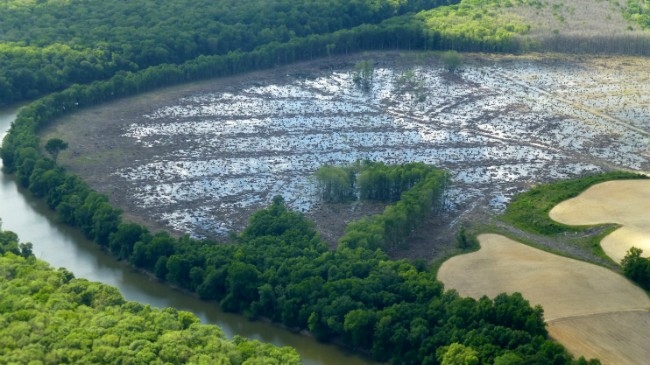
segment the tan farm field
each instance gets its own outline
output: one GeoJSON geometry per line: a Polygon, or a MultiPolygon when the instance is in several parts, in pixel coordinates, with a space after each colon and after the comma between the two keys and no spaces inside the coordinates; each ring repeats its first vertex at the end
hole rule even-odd
{"type": "Polygon", "coordinates": [[[650,300],[644,292],[622,276],[602,267],[548,253],[522,244],[500,235],[492,234],[483,234],[478,236],[481,247],[480,251],[451,258],[441,266],[437,277],[449,288],[456,289],[461,295],[479,298],[484,295],[493,297],[503,292],[519,292],[534,305],[543,305],[551,336],[566,346],[574,355],[600,358],[604,364],[647,364],[650,359],[650,348],[644,344],[650,343],[650,300]]]}
{"type": "Polygon", "coordinates": [[[629,249],[633,246],[643,250],[643,256],[650,258],[650,180],[621,180],[606,182],[593,186],[574,198],[564,201],[553,208],[549,214],[550,218],[561,223],[571,225],[588,225],[614,223],[623,226],[606,237],[601,242],[601,246],[606,254],[619,264],[629,249]]]}

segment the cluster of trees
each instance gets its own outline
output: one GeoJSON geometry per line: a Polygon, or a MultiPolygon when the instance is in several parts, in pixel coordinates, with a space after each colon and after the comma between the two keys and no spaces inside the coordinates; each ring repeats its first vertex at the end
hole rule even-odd
{"type": "MultiPolygon", "coordinates": [[[[91,190],[86,183],[41,154],[44,146],[35,133],[56,117],[80,108],[158,87],[209,77],[222,76],[317,57],[366,49],[397,48],[439,48],[449,42],[441,32],[427,30],[420,18],[408,14],[373,25],[368,24],[331,33],[290,38],[287,42],[273,41],[248,51],[234,51],[221,55],[201,56],[179,65],[163,64],[134,72],[124,67],[109,79],[71,87],[40,99],[23,108],[5,139],[0,152],[6,172],[15,172],[19,183],[46,201],[62,221],[77,227],[86,235],[118,257],[167,281],[196,292],[203,298],[218,300],[224,309],[244,313],[252,317],[263,316],[291,327],[308,329],[322,341],[337,337],[350,346],[367,350],[377,359],[409,364],[437,364],[464,352],[475,354],[483,362],[510,359],[529,364],[572,363],[562,346],[547,340],[541,308],[531,308],[520,295],[501,295],[493,300],[485,298],[478,301],[460,297],[453,291],[444,292],[434,273],[423,264],[389,260],[379,247],[392,247],[403,242],[420,218],[432,210],[442,186],[440,176],[421,179],[405,191],[406,178],[373,195],[389,197],[402,188],[401,199],[382,214],[352,225],[336,251],[330,251],[315,232],[313,225],[300,214],[288,211],[279,197],[269,208],[254,215],[249,226],[240,236],[236,245],[223,245],[209,241],[195,241],[186,236],[179,239],[162,232],[152,233],[143,226],[123,222],[120,211],[112,207],[105,196],[91,190]]],[[[376,1],[358,1],[344,4],[384,4],[376,1]]],[[[45,2],[43,6],[65,6],[65,2],[45,2]]],[[[397,4],[428,4],[424,1],[391,2],[397,4]]],[[[120,60],[119,51],[110,56],[120,60]]],[[[133,70],[143,65],[129,65],[133,70]]]]}
{"type": "Polygon", "coordinates": [[[392,202],[395,202],[401,199],[404,193],[417,186],[420,182],[433,181],[442,188],[431,192],[432,196],[435,201],[439,201],[443,194],[448,178],[444,171],[422,163],[413,162],[395,166],[390,166],[380,162],[373,162],[365,161],[361,166],[357,182],[361,199],[392,202]]]}
{"type": "Polygon", "coordinates": [[[24,246],[18,242],[18,237],[12,232],[0,230],[0,306],[0,364],[59,364],[63,363],[92,364],[246,364],[300,364],[300,358],[294,349],[287,347],[281,348],[237,337],[231,341],[227,340],[221,330],[217,326],[200,324],[198,318],[191,313],[169,308],[157,309],[134,302],[126,302],[115,287],[76,278],[66,269],[53,270],[47,263],[36,259],[30,252],[23,250],[16,256],[16,247],[24,246]]]}
{"type": "Polygon", "coordinates": [[[515,357],[521,364],[572,363],[570,357],[560,345],[547,340],[542,308],[532,308],[519,294],[499,296],[493,300],[486,297],[479,300],[459,297],[455,291],[443,292],[443,285],[435,279],[435,272],[424,264],[390,260],[381,250],[344,247],[331,251],[320,239],[312,223],[300,213],[289,211],[277,196],[271,206],[254,214],[235,245],[223,245],[207,241],[195,241],[186,237],[175,239],[164,233],[152,235],[141,226],[122,223],[110,239],[109,248],[115,255],[128,254],[129,262],[154,272],[161,279],[197,292],[202,298],[217,300],[224,310],[240,312],[251,318],[264,317],[296,329],[307,329],[320,340],[340,339],[348,346],[368,351],[378,360],[406,364],[438,364],[446,353],[446,346],[459,343],[475,352],[482,362],[491,362],[502,357],[515,357]]]}
{"type": "Polygon", "coordinates": [[[364,91],[369,91],[371,87],[374,74],[374,66],[371,60],[363,60],[355,64],[353,76],[353,81],[355,85],[364,91]]]}
{"type": "MultiPolygon", "coordinates": [[[[114,255],[154,274],[161,279],[195,292],[203,298],[217,300],[225,310],[240,312],[252,318],[266,317],[292,328],[309,330],[321,340],[339,339],[349,346],[369,351],[377,360],[409,364],[436,364],[441,362],[448,351],[456,351],[458,342],[484,362],[513,358],[528,364],[572,364],[571,358],[561,346],[547,339],[541,308],[533,308],[519,295],[502,295],[494,299],[475,300],[461,297],[453,291],[444,292],[433,271],[424,264],[390,260],[383,251],[362,243],[351,232],[349,241],[332,252],[320,239],[312,223],[299,213],[288,211],[279,197],[271,206],[255,214],[235,245],[225,245],[210,241],[197,241],[187,237],[175,238],[164,232],[152,233],[145,227],[122,221],[120,211],[110,206],[106,197],[93,191],[78,177],[68,174],[52,160],[41,155],[39,141],[35,133],[39,126],[67,110],[61,105],[73,108],[77,99],[69,99],[110,82],[97,82],[85,87],[80,86],[44,98],[23,108],[1,150],[7,171],[15,171],[20,183],[47,202],[63,221],[75,226],[114,255]]],[[[384,215],[386,231],[400,219],[408,219],[408,214],[430,212],[435,185],[443,180],[423,178],[403,194],[399,202],[388,208],[384,215]]],[[[407,187],[419,176],[415,173],[403,178],[398,186],[407,187]]]]}
{"type": "Polygon", "coordinates": [[[650,28],[650,7],[647,0],[627,0],[625,5],[624,12],[625,17],[629,20],[633,21],[638,24],[644,28],[650,28]]]}
{"type": "Polygon", "coordinates": [[[20,0],[0,1],[0,103],[9,103],[61,89],[74,83],[85,83],[110,77],[118,71],[133,71],[164,63],[178,64],[202,55],[224,55],[232,51],[248,52],[260,46],[274,42],[285,43],[295,39],[312,35],[323,35],[365,24],[376,24],[391,17],[451,3],[459,0],[415,0],[397,1],[387,0],[325,1],[303,0],[242,1],[234,2],[228,0],[130,1],[106,1],[94,0],[79,2],[48,1],[28,2],[20,0]]]}
{"type": "Polygon", "coordinates": [[[451,50],[446,52],[442,55],[441,59],[448,71],[453,72],[457,70],[461,66],[463,59],[461,54],[453,50],[451,50]]]}
{"type": "Polygon", "coordinates": [[[355,185],[357,172],[355,166],[347,166],[343,167],[327,165],[323,165],[316,171],[315,176],[317,181],[319,194],[322,200],[326,202],[335,203],[343,202],[352,200],[356,200],[357,196],[355,185]]]}
{"type": "MultiPolygon", "coordinates": [[[[440,179],[444,188],[446,176],[443,171],[423,163],[414,162],[397,165],[386,165],[385,163],[366,160],[343,166],[335,166],[325,165],[320,167],[315,174],[320,194],[323,200],[327,202],[341,202],[358,199],[388,202],[395,202],[401,199],[403,193],[414,187],[420,182],[427,179],[440,179]]],[[[444,192],[444,189],[436,192],[434,199],[439,200],[444,192]]]]}
{"type": "Polygon", "coordinates": [[[641,256],[643,252],[640,248],[632,247],[621,262],[621,265],[625,276],[634,281],[646,290],[650,291],[650,258],[641,256]]]}
{"type": "Polygon", "coordinates": [[[451,6],[435,8],[417,13],[416,18],[425,24],[424,28],[429,32],[437,33],[441,41],[437,49],[465,50],[491,52],[515,52],[529,49],[532,45],[522,36],[530,32],[530,25],[524,23],[514,16],[509,17],[501,14],[499,8],[503,6],[511,7],[515,5],[522,5],[526,0],[463,0],[451,6]]]}
{"type": "Polygon", "coordinates": [[[447,182],[447,176],[445,172],[437,170],[431,173],[424,179],[402,194],[401,199],[394,204],[387,206],[383,213],[375,215],[350,223],[346,228],[345,233],[338,243],[342,246],[352,248],[361,247],[376,249],[390,250],[408,245],[408,241],[412,233],[430,214],[434,208],[441,209],[443,202],[443,195],[447,182]]]}
{"type": "Polygon", "coordinates": [[[19,242],[18,236],[14,232],[2,230],[2,222],[0,219],[0,256],[10,253],[19,256],[26,258],[32,257],[33,255],[32,249],[33,247],[31,243],[23,243],[19,242]]]}
{"type": "MultiPolygon", "coordinates": [[[[423,102],[426,98],[428,92],[425,80],[417,73],[412,69],[408,69],[395,78],[393,82],[393,92],[400,95],[410,94],[413,99],[418,102],[423,102]]],[[[444,63],[444,56],[443,61],[444,63]]]]}
{"type": "Polygon", "coordinates": [[[342,167],[322,166],[317,170],[316,175],[321,195],[325,201],[338,202],[356,199],[357,196],[364,200],[371,200],[395,203],[386,207],[383,213],[362,219],[349,224],[344,235],[340,240],[341,245],[352,248],[361,247],[375,249],[389,250],[405,246],[414,229],[435,210],[442,209],[444,193],[448,183],[448,175],[444,171],[422,163],[408,163],[394,166],[390,166],[380,162],[365,161],[342,167]]]}

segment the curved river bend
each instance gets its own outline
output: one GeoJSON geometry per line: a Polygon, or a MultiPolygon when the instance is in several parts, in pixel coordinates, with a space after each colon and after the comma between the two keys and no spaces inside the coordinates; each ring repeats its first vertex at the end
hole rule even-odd
{"type": "MultiPolygon", "coordinates": [[[[37,257],[48,262],[54,267],[65,267],[78,277],[101,282],[117,287],[126,299],[158,307],[173,307],[194,313],[205,323],[215,324],[222,328],[226,335],[231,339],[235,334],[280,346],[291,346],[297,349],[305,365],[330,365],[335,364],[364,365],[377,364],[354,354],[348,353],[335,346],[320,343],[310,337],[295,334],[271,324],[260,322],[250,322],[241,316],[222,312],[215,303],[206,302],[174,289],[135,271],[125,264],[118,262],[74,229],[58,223],[47,206],[18,187],[13,176],[0,173],[0,217],[2,221],[2,228],[16,232],[23,242],[33,242],[34,252],[37,257]]],[[[16,116],[18,108],[0,110],[0,142],[16,116]]]]}

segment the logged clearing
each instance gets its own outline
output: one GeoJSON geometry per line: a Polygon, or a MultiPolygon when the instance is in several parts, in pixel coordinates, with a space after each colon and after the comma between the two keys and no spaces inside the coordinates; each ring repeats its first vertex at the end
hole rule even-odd
{"type": "Polygon", "coordinates": [[[650,209],[650,180],[624,180],[606,182],[593,186],[578,196],[560,203],[550,211],[549,216],[560,223],[571,225],[590,225],[610,223],[620,224],[622,227],[603,239],[601,245],[606,254],[616,262],[620,262],[632,246],[642,249],[644,256],[650,257],[650,209]]]}
{"type": "MultiPolygon", "coordinates": [[[[244,228],[251,213],[268,205],[275,195],[282,194],[289,207],[316,219],[332,238],[361,213],[373,214],[363,206],[336,207],[337,215],[320,200],[313,175],[321,164],[339,165],[367,159],[392,164],[422,162],[449,170],[453,182],[446,195],[446,210],[436,221],[452,233],[457,222],[501,212],[514,194],[530,189],[531,185],[616,169],[650,172],[650,109],[650,84],[647,77],[648,59],[636,57],[498,56],[465,54],[461,72],[449,73],[435,54],[388,52],[330,58],[232,77],[182,85],[109,103],[69,115],[42,131],[42,141],[56,137],[69,142],[69,148],[59,156],[59,163],[70,171],[81,176],[95,189],[109,196],[111,204],[124,210],[129,220],[198,237],[220,238],[244,228]],[[362,90],[354,84],[354,66],[362,59],[374,62],[371,90],[362,90]]],[[[436,241],[441,233],[427,227],[426,237],[410,257],[430,258],[443,256],[451,233],[436,241]]]]}
{"type": "Polygon", "coordinates": [[[561,35],[570,36],[580,39],[592,37],[641,36],[646,34],[635,24],[627,21],[623,15],[623,5],[606,1],[582,0],[573,0],[569,2],[561,0],[546,0],[541,7],[529,4],[521,4],[513,8],[505,8],[504,11],[514,13],[531,25],[530,36],[536,39],[549,42],[553,36],[557,37],[561,35]]]}
{"type": "Polygon", "coordinates": [[[650,300],[645,293],[622,276],[602,267],[555,255],[527,246],[500,235],[492,234],[483,234],[478,236],[481,246],[480,251],[451,258],[441,266],[437,277],[449,288],[456,289],[461,295],[479,298],[484,295],[493,297],[503,292],[519,292],[534,305],[542,305],[552,336],[567,346],[573,354],[579,356],[618,359],[611,364],[646,364],[648,359],[644,349],[635,350],[637,341],[650,344],[650,337],[647,322],[650,306],[650,300]],[[614,340],[629,342],[629,346],[619,346],[613,349],[611,344],[614,340]],[[624,360],[628,356],[633,356],[630,361],[624,360]],[[638,310],[638,315],[628,314],[638,310]],[[645,322],[637,318],[643,317],[645,322]],[[617,322],[615,326],[610,323],[617,322]]]}
{"type": "Polygon", "coordinates": [[[549,323],[548,328],[551,337],[560,342],[573,354],[580,354],[588,358],[598,357],[603,364],[650,364],[650,311],[632,311],[601,314],[563,319],[549,323]]]}

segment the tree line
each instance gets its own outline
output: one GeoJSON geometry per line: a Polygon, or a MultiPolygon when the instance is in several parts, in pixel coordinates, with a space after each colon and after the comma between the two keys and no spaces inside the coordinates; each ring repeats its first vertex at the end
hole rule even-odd
{"type": "Polygon", "coordinates": [[[573,363],[563,347],[547,339],[541,308],[533,308],[519,295],[502,295],[494,299],[484,298],[478,301],[460,297],[453,291],[444,292],[433,271],[424,264],[390,260],[379,247],[383,246],[380,239],[368,244],[359,238],[384,234],[382,224],[391,233],[389,245],[398,241],[399,228],[410,232],[411,215],[429,211],[435,186],[423,185],[424,179],[400,196],[403,208],[391,208],[383,221],[352,230],[359,233],[332,251],[321,241],[310,222],[300,214],[288,211],[279,197],[269,208],[255,214],[235,245],[225,245],[210,241],[197,241],[187,237],[175,238],[164,232],[153,233],[143,226],[122,221],[121,212],[111,206],[105,196],[94,191],[83,181],[41,154],[43,146],[36,133],[55,118],[80,108],[154,88],[201,78],[227,75],[328,54],[380,47],[404,46],[427,41],[418,29],[392,33],[395,20],[377,25],[367,25],[322,36],[311,36],[284,43],[272,43],[248,52],[234,52],[221,56],[202,56],[178,66],[165,64],[135,72],[120,72],[110,79],[72,87],[37,100],[21,110],[0,151],[5,171],[14,172],[20,184],[46,201],[62,221],[74,226],[116,256],[153,273],[161,279],[196,292],[203,298],[217,300],[225,310],[240,312],[250,317],[266,317],[292,328],[309,330],[321,340],[340,339],[348,346],[368,351],[378,360],[409,364],[436,364],[442,361],[447,351],[457,352],[459,343],[470,352],[475,351],[481,361],[488,362],[505,357],[529,364],[573,363]]]}
{"type": "Polygon", "coordinates": [[[389,250],[406,246],[413,231],[435,210],[440,210],[444,202],[444,193],[448,183],[448,174],[444,171],[425,164],[415,162],[392,166],[379,162],[363,161],[347,166],[337,167],[325,165],[319,168],[315,174],[321,196],[325,201],[338,202],[359,198],[363,200],[381,201],[395,203],[387,206],[382,214],[375,215],[350,223],[346,228],[345,234],[340,240],[340,244],[351,248],[362,247],[373,249],[389,250]]]}
{"type": "MultiPolygon", "coordinates": [[[[330,251],[314,229],[314,224],[299,213],[289,211],[278,196],[271,206],[253,215],[247,228],[238,236],[235,244],[221,244],[209,240],[199,241],[186,236],[176,238],[165,232],[152,233],[144,226],[123,221],[119,210],[111,207],[106,196],[91,190],[85,182],[41,155],[35,133],[37,121],[47,122],[43,116],[59,113],[62,109],[48,111],[61,96],[54,94],[24,108],[13,127],[2,151],[7,171],[15,171],[19,183],[46,201],[62,221],[80,228],[82,232],[120,259],[126,260],[134,266],[154,273],[160,279],[195,292],[202,298],[218,301],[224,310],[242,313],[250,318],[265,317],[293,329],[307,329],[321,341],[338,339],[348,346],[369,352],[376,360],[407,364],[438,364],[458,351],[460,345],[483,362],[511,359],[528,364],[570,364],[574,362],[562,346],[548,339],[540,306],[533,308],[519,294],[477,299],[461,298],[455,291],[444,291],[433,270],[423,262],[393,261],[380,249],[361,243],[342,243],[338,249],[330,251]]],[[[412,188],[403,193],[399,202],[417,207],[421,199],[412,188]]],[[[424,185],[421,191],[434,191],[424,185]]]]}
{"type": "Polygon", "coordinates": [[[40,1],[33,4],[18,0],[0,1],[0,104],[10,103],[62,89],[74,83],[86,83],[111,77],[118,71],[134,71],[165,63],[179,64],[202,55],[223,55],[234,51],[248,52],[263,45],[275,42],[282,43],[312,35],[322,35],[364,24],[377,24],[388,18],[459,1],[457,0],[409,0],[403,1],[377,0],[331,0],[327,1],[301,0],[238,1],[220,0],[135,1],[93,0],[78,2],[40,1]]]}
{"type": "Polygon", "coordinates": [[[152,272],[160,279],[196,292],[203,299],[216,300],[224,310],[242,313],[249,318],[267,318],[293,329],[306,329],[321,341],[338,339],[349,347],[368,351],[376,360],[402,364],[439,364],[452,344],[458,343],[475,352],[481,361],[490,362],[500,358],[514,358],[522,364],[574,363],[561,345],[548,340],[541,307],[532,307],[518,294],[479,299],[462,298],[454,291],[444,291],[443,285],[435,279],[435,272],[423,262],[393,261],[380,249],[342,246],[335,250],[330,250],[315,231],[314,224],[299,213],[288,210],[281,197],[276,197],[271,206],[254,214],[247,227],[237,238],[236,244],[226,245],[210,241],[196,241],[187,236],[177,239],[163,232],[153,234],[140,225],[122,222],[109,239],[108,248],[114,255],[124,257],[134,265],[152,272]]]}
{"type": "MultiPolygon", "coordinates": [[[[265,59],[266,67],[298,60],[370,49],[396,49],[445,50],[516,53],[529,50],[647,54],[648,37],[635,35],[566,37],[561,35],[530,39],[524,37],[531,27],[513,19],[495,16],[495,9],[501,6],[522,5],[521,0],[513,2],[465,0],[376,0],[334,1],[300,0],[239,1],[219,0],[139,1],[135,2],[90,0],[81,2],[6,0],[0,3],[0,105],[29,99],[73,85],[108,79],[119,72],[132,72],[163,64],[179,64],[204,56],[226,55],[232,52],[249,53],[261,47],[295,44],[305,45],[297,54],[284,54],[280,57],[265,59]],[[315,36],[322,36],[320,44],[304,41],[315,36]]],[[[648,22],[648,7],[635,0],[624,9],[627,18],[645,27],[648,22]]],[[[542,6],[537,2],[529,6],[542,6]]]]}
{"type": "Polygon", "coordinates": [[[158,309],[135,302],[127,302],[115,287],[75,278],[73,274],[62,268],[54,271],[46,262],[35,259],[27,244],[20,243],[15,233],[0,230],[0,306],[0,363],[7,364],[147,364],[222,364],[227,365],[278,364],[300,365],[299,355],[290,347],[281,348],[236,337],[230,342],[218,326],[200,324],[198,318],[191,313],[170,308],[158,309]]]}
{"type": "Polygon", "coordinates": [[[170,82],[180,82],[270,67],[302,60],[366,50],[403,49],[505,52],[520,52],[529,46],[513,32],[503,32],[496,36],[486,36],[482,33],[448,31],[443,13],[414,12],[456,3],[461,0],[355,1],[243,1],[234,6],[215,6],[213,1],[202,0],[183,6],[178,2],[148,2],[89,1],[85,3],[50,2],[37,6],[16,6],[14,1],[0,3],[0,26],[4,31],[0,36],[0,105],[28,99],[77,84],[85,84],[146,70],[159,84],[151,87],[168,86],[156,73],[165,69],[173,74],[170,82]],[[241,57],[244,64],[232,63],[228,72],[215,60],[233,59],[232,55],[241,57]],[[179,76],[170,70],[183,70],[179,76]],[[191,65],[208,69],[193,69],[191,65]]]}

